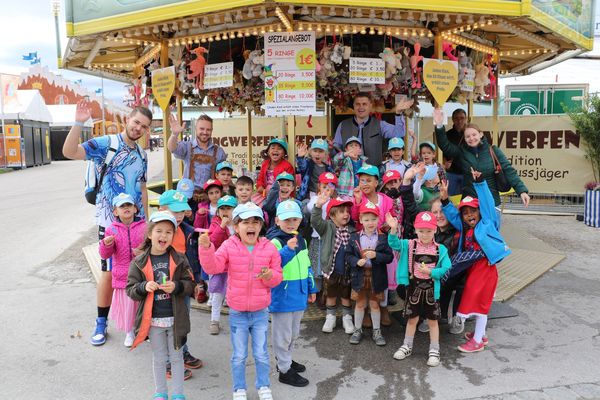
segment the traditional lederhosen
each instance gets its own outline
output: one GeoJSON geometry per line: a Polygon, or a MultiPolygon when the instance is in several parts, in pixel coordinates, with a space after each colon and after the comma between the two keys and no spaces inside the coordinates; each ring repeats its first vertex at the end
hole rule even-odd
{"type": "Polygon", "coordinates": [[[409,263],[409,267],[410,279],[405,303],[404,316],[408,319],[419,316],[431,320],[439,320],[441,316],[441,312],[439,302],[435,300],[434,291],[434,283],[432,279],[419,279],[414,276],[414,267],[415,263],[421,264],[422,263],[436,265],[440,256],[438,251],[435,255],[425,254],[416,254],[416,244],[413,249],[412,262],[409,263]]]}
{"type": "MultiPolygon", "coordinates": [[[[196,163],[201,164],[211,164],[211,176],[208,178],[214,178],[214,171],[216,164],[216,157],[218,150],[218,146],[215,145],[212,156],[205,154],[191,154],[190,159],[190,163],[188,177],[193,182],[195,183],[195,167],[196,163]]],[[[196,208],[198,203],[202,202],[207,200],[205,191],[201,188],[195,187],[193,197],[194,202],[196,203],[196,208]]]]}

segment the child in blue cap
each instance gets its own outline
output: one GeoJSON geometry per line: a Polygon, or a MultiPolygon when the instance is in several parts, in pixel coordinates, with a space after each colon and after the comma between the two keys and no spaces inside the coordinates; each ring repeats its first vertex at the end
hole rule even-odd
{"type": "Polygon", "coordinates": [[[296,172],[302,176],[302,181],[297,193],[296,198],[301,202],[316,195],[318,191],[319,177],[326,172],[334,172],[331,166],[328,162],[329,146],[327,141],[316,137],[311,143],[309,150],[305,143],[298,144],[296,163],[296,172]]]}
{"type": "Polygon", "coordinates": [[[264,151],[266,158],[261,165],[259,174],[256,181],[256,191],[258,196],[253,196],[253,202],[260,206],[264,200],[268,191],[275,182],[276,177],[285,172],[294,175],[294,167],[286,160],[288,149],[288,145],[283,139],[277,138],[273,138],[269,143],[265,151],[264,151]]]}
{"type": "Polygon", "coordinates": [[[229,161],[224,161],[217,164],[216,167],[215,178],[221,182],[223,186],[223,194],[227,194],[235,197],[235,186],[232,179],[233,175],[233,166],[229,161]]]}
{"type": "MultiPolygon", "coordinates": [[[[381,167],[381,175],[390,170],[395,170],[399,172],[402,178],[404,175],[406,170],[411,167],[411,163],[404,159],[404,155],[405,143],[403,139],[395,136],[388,141],[388,149],[389,159],[384,162],[381,167]]],[[[414,131],[408,128],[408,134],[412,139],[411,150],[411,154],[415,152],[417,143],[414,131]]]]}
{"type": "Polygon", "coordinates": [[[292,360],[292,351],[295,339],[300,335],[300,323],[308,302],[315,302],[317,291],[309,258],[306,241],[300,234],[298,230],[303,218],[300,206],[293,200],[287,200],[278,204],[274,226],[267,232],[267,236],[279,251],[283,272],[283,280],[279,285],[272,289],[272,299],[269,309],[271,313],[272,344],[277,362],[277,368],[279,372],[279,381],[292,386],[301,387],[308,385],[309,381],[298,374],[306,370],[305,366],[292,360]]]}
{"type": "Polygon", "coordinates": [[[275,223],[276,207],[282,202],[288,200],[294,200],[301,208],[301,203],[293,197],[295,191],[296,185],[295,177],[287,172],[283,172],[276,177],[276,181],[271,188],[267,197],[262,207],[267,216],[267,228],[272,227],[275,223]]]}
{"type": "Polygon", "coordinates": [[[355,136],[351,136],[345,143],[344,151],[336,154],[333,160],[333,165],[336,175],[338,175],[338,184],[337,191],[340,196],[352,196],[353,190],[358,184],[358,178],[356,174],[359,169],[363,166],[367,158],[363,155],[362,144],[361,140],[355,136]]]}

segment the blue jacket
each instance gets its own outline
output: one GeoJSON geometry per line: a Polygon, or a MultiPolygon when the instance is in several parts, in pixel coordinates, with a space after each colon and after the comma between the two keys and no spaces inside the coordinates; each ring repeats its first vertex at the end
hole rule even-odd
{"type": "MultiPolygon", "coordinates": [[[[500,226],[500,222],[496,212],[494,199],[486,181],[474,183],[473,184],[477,194],[479,202],[479,207],[481,218],[474,229],[474,235],[477,242],[481,247],[491,265],[496,265],[512,252],[499,231],[500,226]]],[[[463,252],[464,228],[461,214],[457,208],[449,201],[442,209],[447,219],[460,233],[458,252],[463,252]]]]}
{"type": "MultiPolygon", "coordinates": [[[[397,266],[396,277],[397,283],[400,285],[409,286],[409,242],[416,239],[399,239],[397,234],[388,234],[388,243],[392,249],[399,251],[400,255],[400,259],[397,266]]],[[[451,267],[451,261],[449,257],[447,248],[443,245],[438,245],[439,257],[435,268],[431,272],[431,277],[434,283],[434,297],[437,301],[440,297],[440,281],[441,279],[451,267]]]]}
{"type": "MultiPolygon", "coordinates": [[[[280,187],[279,182],[276,181],[272,186],[268,193],[264,202],[262,206],[263,211],[268,217],[267,229],[275,226],[276,209],[280,202],[279,199],[279,195],[280,187]]],[[[303,206],[301,202],[295,198],[291,196],[290,200],[294,200],[300,207],[301,210],[303,206]]],[[[300,230],[306,226],[304,219],[303,219],[300,226],[300,230]]]]}
{"type": "Polygon", "coordinates": [[[302,311],[306,309],[308,301],[308,295],[319,292],[316,288],[305,239],[298,235],[298,246],[293,250],[287,246],[287,241],[293,237],[293,235],[285,233],[279,227],[275,226],[267,231],[267,236],[278,250],[281,257],[281,261],[283,276],[282,282],[277,286],[271,290],[271,303],[269,307],[270,312],[287,312],[302,311]]]}
{"type": "MultiPolygon", "coordinates": [[[[312,174],[315,163],[310,157],[296,157],[296,172],[302,176],[302,181],[300,186],[297,191],[296,198],[301,201],[305,200],[309,194],[309,184],[312,174]]],[[[326,164],[326,172],[333,172],[332,167],[328,164],[326,164]]]]}

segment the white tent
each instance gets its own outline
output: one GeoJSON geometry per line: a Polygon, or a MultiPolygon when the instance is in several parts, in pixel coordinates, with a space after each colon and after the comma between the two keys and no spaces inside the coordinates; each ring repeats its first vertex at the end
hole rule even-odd
{"type": "MultiPolygon", "coordinates": [[[[75,120],[76,110],[77,105],[48,105],[47,107],[52,117],[52,120],[50,124],[51,127],[56,127],[69,126],[73,125],[75,120]]],[[[93,127],[93,121],[91,118],[84,123],[84,127],[93,127]]]]}
{"type": "Polygon", "coordinates": [[[47,105],[38,90],[17,90],[17,102],[11,103],[4,108],[4,113],[1,117],[6,120],[27,120],[52,123],[52,117],[47,105]]]}

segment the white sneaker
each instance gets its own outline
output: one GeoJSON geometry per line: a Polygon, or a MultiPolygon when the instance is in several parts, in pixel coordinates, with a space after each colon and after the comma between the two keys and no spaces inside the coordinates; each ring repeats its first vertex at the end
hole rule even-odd
{"type": "Polygon", "coordinates": [[[124,342],[124,346],[126,347],[130,347],[133,345],[135,338],[135,334],[133,330],[129,332],[126,335],[124,342]]]}
{"type": "Polygon", "coordinates": [[[462,334],[464,330],[464,320],[458,316],[454,316],[451,323],[449,330],[450,333],[455,335],[462,334]]]}
{"type": "Polygon", "coordinates": [[[327,314],[326,317],[325,322],[322,328],[322,331],[326,333],[332,333],[336,326],[336,317],[335,315],[331,315],[327,314]]]}
{"type": "Polygon", "coordinates": [[[429,326],[428,321],[429,320],[425,319],[421,321],[421,322],[418,326],[418,331],[421,332],[426,333],[430,331],[429,326]]]}
{"type": "Polygon", "coordinates": [[[245,400],[247,399],[246,390],[244,389],[237,389],[233,394],[233,400],[245,400]]]}
{"type": "Polygon", "coordinates": [[[440,363],[440,352],[437,350],[430,350],[428,356],[428,358],[427,365],[431,367],[435,367],[439,365],[440,363]]]}
{"type": "Polygon", "coordinates": [[[342,319],[343,326],[346,334],[353,334],[355,329],[353,321],[351,315],[344,315],[342,319]]]}
{"type": "Polygon", "coordinates": [[[271,389],[268,387],[261,387],[258,391],[259,399],[262,400],[273,400],[271,389]]]}
{"type": "Polygon", "coordinates": [[[403,344],[398,350],[394,353],[393,358],[397,360],[402,360],[406,358],[412,354],[412,348],[409,347],[403,344]]]}

